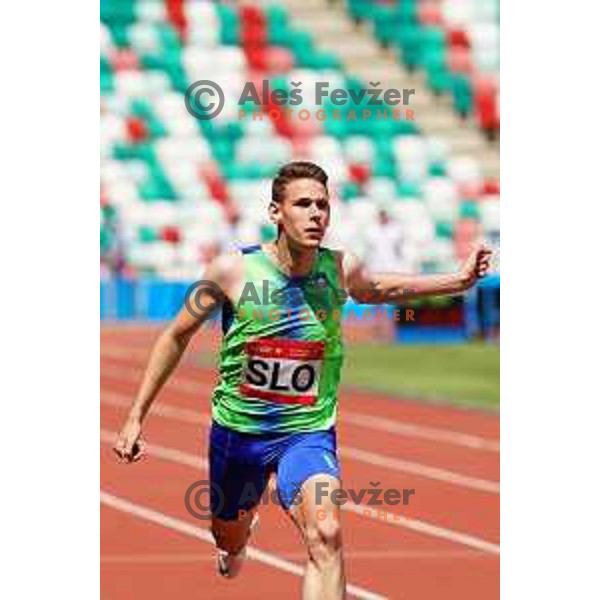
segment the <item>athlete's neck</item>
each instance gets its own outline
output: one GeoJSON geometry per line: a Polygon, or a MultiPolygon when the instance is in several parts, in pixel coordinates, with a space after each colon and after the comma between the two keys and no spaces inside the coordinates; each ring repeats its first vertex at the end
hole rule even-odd
{"type": "Polygon", "coordinates": [[[266,245],[269,251],[275,259],[282,270],[291,276],[305,276],[309,274],[312,269],[317,256],[318,248],[301,248],[297,246],[282,233],[275,242],[266,245]]]}

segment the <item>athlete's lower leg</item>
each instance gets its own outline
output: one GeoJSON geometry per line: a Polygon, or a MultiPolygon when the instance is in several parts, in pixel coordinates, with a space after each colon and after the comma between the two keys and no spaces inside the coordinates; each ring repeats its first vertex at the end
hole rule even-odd
{"type": "Polygon", "coordinates": [[[345,598],[345,580],[340,515],[340,509],[331,500],[331,492],[340,487],[340,481],[329,475],[317,475],[306,481],[302,488],[302,501],[292,508],[292,516],[303,534],[309,558],[305,574],[303,590],[303,600],[340,600],[345,598]],[[318,483],[322,484],[320,490],[326,489],[328,492],[325,498],[316,493],[318,483]]]}
{"type": "Polygon", "coordinates": [[[212,521],[212,532],[217,548],[217,566],[220,574],[226,577],[235,577],[239,572],[245,558],[245,549],[252,531],[256,526],[258,518],[255,510],[250,510],[247,514],[243,515],[239,518],[231,520],[226,520],[214,517],[212,521]]]}

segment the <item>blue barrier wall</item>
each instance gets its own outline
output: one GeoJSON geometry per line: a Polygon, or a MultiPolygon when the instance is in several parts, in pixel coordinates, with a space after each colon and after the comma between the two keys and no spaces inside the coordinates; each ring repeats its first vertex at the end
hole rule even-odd
{"type": "MultiPolygon", "coordinates": [[[[100,281],[100,316],[102,321],[164,321],[173,318],[183,305],[186,290],[192,285],[193,281],[167,281],[155,278],[126,279],[122,278],[111,278],[100,281]]],[[[463,296],[460,323],[449,325],[423,325],[419,323],[417,308],[415,323],[409,327],[400,322],[395,339],[402,343],[453,343],[465,341],[476,337],[495,338],[498,334],[500,323],[499,300],[500,276],[496,274],[488,276],[479,282],[477,286],[463,296]]],[[[353,317],[361,318],[367,311],[381,308],[368,305],[358,305],[350,300],[345,305],[343,314],[346,318],[351,311],[353,317]]],[[[385,307],[389,319],[393,318],[393,307],[385,307]]]]}

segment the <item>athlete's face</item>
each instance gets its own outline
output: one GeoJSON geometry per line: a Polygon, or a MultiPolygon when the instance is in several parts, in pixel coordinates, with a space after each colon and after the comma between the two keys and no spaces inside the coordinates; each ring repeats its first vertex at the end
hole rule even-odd
{"type": "Polygon", "coordinates": [[[279,203],[271,203],[271,217],[274,223],[284,229],[287,237],[301,247],[312,248],[318,247],[322,241],[329,223],[330,213],[329,195],[325,187],[319,182],[313,179],[306,178],[293,180],[286,185],[283,200],[279,203]]]}

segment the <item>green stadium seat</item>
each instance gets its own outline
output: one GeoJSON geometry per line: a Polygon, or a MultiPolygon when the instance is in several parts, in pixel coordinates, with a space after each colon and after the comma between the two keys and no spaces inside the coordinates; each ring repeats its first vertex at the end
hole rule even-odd
{"type": "Polygon", "coordinates": [[[469,80],[464,74],[455,74],[452,78],[451,88],[454,108],[461,116],[466,117],[472,113],[473,109],[473,95],[471,85],[469,80]]]}
{"type": "Polygon", "coordinates": [[[446,239],[452,239],[454,234],[454,228],[452,222],[437,222],[436,225],[436,237],[446,239]]]}
{"type": "Polygon", "coordinates": [[[151,227],[147,226],[140,226],[138,232],[138,237],[141,243],[148,243],[156,241],[159,237],[157,231],[151,227]]]}
{"type": "Polygon", "coordinates": [[[479,207],[477,203],[473,201],[463,201],[460,207],[460,211],[459,216],[462,219],[470,219],[478,221],[480,218],[480,211],[479,207]]]}

